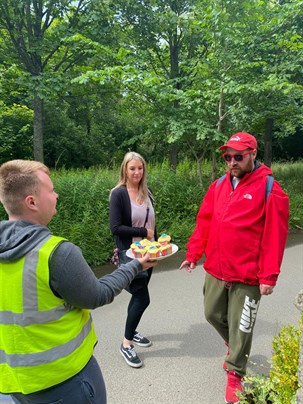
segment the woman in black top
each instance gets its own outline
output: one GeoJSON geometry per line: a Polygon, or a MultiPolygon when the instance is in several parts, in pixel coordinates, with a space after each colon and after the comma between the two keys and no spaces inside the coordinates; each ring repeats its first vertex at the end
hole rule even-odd
{"type": "MultiPolygon", "coordinates": [[[[116,187],[112,189],[110,196],[110,229],[115,238],[117,248],[120,262],[124,263],[130,260],[126,255],[126,251],[134,241],[138,241],[144,238],[151,240],[156,239],[155,220],[152,195],[147,187],[146,178],[146,163],[142,156],[134,152],[127,152],[121,165],[119,182],[116,187]]],[[[152,268],[149,269],[135,278],[127,289],[132,296],[128,306],[124,338],[120,348],[120,352],[129,366],[136,367],[141,367],[143,363],[138,356],[134,348],[134,343],[145,348],[151,346],[151,341],[144,337],[136,330],[143,314],[150,302],[148,286],[152,273],[152,268]]]]}

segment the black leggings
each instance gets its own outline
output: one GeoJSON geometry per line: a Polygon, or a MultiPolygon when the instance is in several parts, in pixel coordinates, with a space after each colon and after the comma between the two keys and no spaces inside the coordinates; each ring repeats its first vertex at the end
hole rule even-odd
{"type": "MultiPolygon", "coordinates": [[[[145,279],[142,281],[146,284],[134,292],[130,292],[132,296],[128,306],[127,312],[127,316],[125,328],[125,335],[124,335],[127,340],[132,340],[138,325],[144,312],[149,305],[150,304],[150,300],[147,281],[145,279]]],[[[132,282],[137,284],[137,281],[141,281],[141,279],[136,280],[132,282]]]]}
{"type": "MultiPolygon", "coordinates": [[[[132,340],[138,325],[144,312],[150,303],[150,298],[148,289],[148,285],[152,274],[153,269],[152,267],[147,270],[145,274],[138,275],[130,284],[126,289],[132,296],[128,306],[124,337],[128,340],[132,340]]],[[[119,255],[120,263],[126,263],[132,260],[126,256],[126,250],[124,251],[119,251],[119,255]]]]}

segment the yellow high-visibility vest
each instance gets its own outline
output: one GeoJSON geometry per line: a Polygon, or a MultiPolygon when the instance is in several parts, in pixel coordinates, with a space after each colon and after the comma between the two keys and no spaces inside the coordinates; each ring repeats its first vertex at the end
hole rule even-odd
{"type": "Polygon", "coordinates": [[[0,393],[20,393],[27,394],[46,389],[62,382],[75,375],[84,368],[92,355],[97,339],[89,310],[73,307],[60,298],[55,296],[50,288],[49,269],[49,259],[52,252],[64,239],[59,237],[51,236],[45,239],[30,252],[16,261],[8,263],[0,263],[0,393]]]}

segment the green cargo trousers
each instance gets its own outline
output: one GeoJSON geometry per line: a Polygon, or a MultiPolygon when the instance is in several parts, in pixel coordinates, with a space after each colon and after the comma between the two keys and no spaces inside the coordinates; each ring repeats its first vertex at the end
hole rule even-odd
{"type": "Polygon", "coordinates": [[[229,347],[229,354],[225,359],[228,370],[232,370],[242,376],[246,374],[247,361],[251,350],[253,331],[261,296],[258,286],[249,285],[237,282],[230,283],[217,279],[206,272],[203,292],[204,296],[204,310],[206,319],[217,331],[229,347]]]}

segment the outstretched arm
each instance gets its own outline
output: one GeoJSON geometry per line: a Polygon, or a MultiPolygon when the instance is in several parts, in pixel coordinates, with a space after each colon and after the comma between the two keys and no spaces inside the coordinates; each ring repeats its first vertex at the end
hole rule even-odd
{"type": "Polygon", "coordinates": [[[50,263],[50,285],[54,294],[58,297],[60,297],[70,305],[81,308],[92,309],[111,303],[116,295],[118,295],[134,278],[139,272],[156,264],[153,260],[152,264],[148,262],[149,256],[140,259],[135,259],[126,264],[122,264],[119,268],[112,273],[104,276],[98,279],[87,263],[78,247],[69,242],[62,242],[53,253],[50,263]]]}

